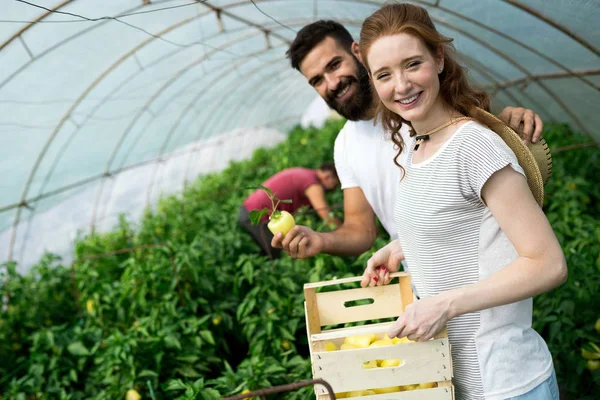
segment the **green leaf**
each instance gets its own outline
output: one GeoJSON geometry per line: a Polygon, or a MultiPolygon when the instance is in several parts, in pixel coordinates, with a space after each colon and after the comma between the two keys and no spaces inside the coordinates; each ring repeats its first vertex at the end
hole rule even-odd
{"type": "Polygon", "coordinates": [[[206,388],[199,394],[201,395],[203,400],[214,400],[218,399],[222,397],[220,393],[216,390],[211,388],[206,388]]]}
{"type": "Polygon", "coordinates": [[[72,355],[79,356],[86,356],[91,355],[89,351],[82,342],[78,341],[80,342],[75,342],[68,345],[67,349],[72,355]]]}
{"type": "Polygon", "coordinates": [[[167,348],[176,349],[181,350],[181,345],[179,341],[175,336],[169,335],[164,338],[164,341],[167,348]]]}
{"type": "Polygon", "coordinates": [[[253,210],[249,212],[249,217],[253,226],[259,224],[263,217],[269,213],[271,211],[267,208],[263,208],[262,210],[253,210]]]}
{"type": "Polygon", "coordinates": [[[283,200],[279,200],[280,203],[286,203],[290,204],[294,202],[290,199],[285,199],[283,200]]]}
{"type": "Polygon", "coordinates": [[[200,336],[207,342],[212,345],[216,345],[215,344],[214,338],[211,332],[207,330],[204,330],[199,332],[200,336]]]}
{"type": "Polygon", "coordinates": [[[176,357],[176,360],[184,362],[190,364],[192,364],[198,361],[199,357],[194,355],[190,355],[186,356],[180,356],[176,357]]]}
{"type": "Polygon", "coordinates": [[[153,371],[149,370],[144,370],[137,375],[138,378],[147,377],[158,377],[159,375],[159,374],[153,371]]]}
{"type": "Polygon", "coordinates": [[[176,369],[180,374],[187,378],[197,378],[202,376],[192,367],[188,365],[176,369]]]}
{"type": "Polygon", "coordinates": [[[180,378],[176,380],[171,380],[169,381],[165,390],[167,391],[180,390],[185,390],[187,387],[180,378]]]}

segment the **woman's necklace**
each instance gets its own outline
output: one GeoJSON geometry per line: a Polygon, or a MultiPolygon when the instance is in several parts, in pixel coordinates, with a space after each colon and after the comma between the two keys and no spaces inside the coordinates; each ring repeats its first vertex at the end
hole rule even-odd
{"type": "Polygon", "coordinates": [[[414,149],[414,151],[417,151],[420,145],[425,141],[430,139],[429,136],[434,133],[437,132],[450,125],[458,122],[464,120],[474,120],[474,118],[468,117],[461,117],[453,119],[452,119],[448,122],[425,133],[426,134],[416,136],[416,141],[414,149]]]}

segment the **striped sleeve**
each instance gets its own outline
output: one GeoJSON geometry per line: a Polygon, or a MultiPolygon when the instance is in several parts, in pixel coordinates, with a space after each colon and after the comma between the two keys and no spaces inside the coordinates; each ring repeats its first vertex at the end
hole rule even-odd
{"type": "Polygon", "coordinates": [[[515,171],[525,176],[524,172],[520,165],[514,153],[498,135],[492,131],[478,124],[471,124],[471,126],[465,128],[469,130],[468,134],[462,136],[462,142],[459,147],[458,159],[460,188],[463,192],[463,196],[470,199],[477,199],[482,201],[481,194],[482,189],[485,184],[493,174],[507,166],[511,166],[515,171]]]}

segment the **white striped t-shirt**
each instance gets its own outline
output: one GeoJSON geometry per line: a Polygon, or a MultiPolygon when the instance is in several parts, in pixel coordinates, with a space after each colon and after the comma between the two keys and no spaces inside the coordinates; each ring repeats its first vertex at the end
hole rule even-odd
{"type": "MultiPolygon", "coordinates": [[[[430,158],[418,164],[412,164],[413,140],[407,144],[406,175],[399,185],[395,210],[399,241],[404,252],[413,284],[419,297],[423,298],[475,283],[488,277],[515,260],[518,254],[481,198],[481,190],[493,173],[509,165],[519,173],[524,174],[513,152],[494,132],[475,122],[470,121],[458,128],[455,134],[430,158]]],[[[452,351],[457,399],[477,399],[498,400],[520,395],[529,391],[549,377],[553,371],[552,359],[545,341],[531,328],[532,316],[532,298],[514,303],[463,315],[450,320],[447,325],[452,351]]]]}

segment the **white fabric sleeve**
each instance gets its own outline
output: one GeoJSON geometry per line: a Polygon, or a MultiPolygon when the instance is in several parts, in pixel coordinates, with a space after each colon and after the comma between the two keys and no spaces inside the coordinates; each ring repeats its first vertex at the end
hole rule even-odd
{"type": "Polygon", "coordinates": [[[460,186],[464,196],[468,198],[476,198],[482,202],[481,192],[485,184],[493,174],[507,166],[524,176],[525,174],[518,161],[514,153],[496,133],[478,124],[472,124],[467,128],[470,132],[462,137],[458,158],[460,186]]]}
{"type": "Polygon", "coordinates": [[[351,164],[349,161],[349,152],[347,148],[348,132],[348,123],[346,123],[336,138],[334,145],[334,161],[336,169],[341,185],[341,190],[348,188],[359,186],[351,168],[351,164]]]}

